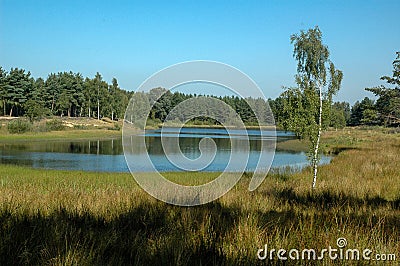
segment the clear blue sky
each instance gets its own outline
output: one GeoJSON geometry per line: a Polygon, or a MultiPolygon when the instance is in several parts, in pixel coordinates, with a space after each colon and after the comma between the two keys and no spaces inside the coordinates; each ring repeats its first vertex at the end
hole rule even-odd
{"type": "Polygon", "coordinates": [[[329,46],[332,61],[344,72],[343,86],[336,99],[352,103],[365,96],[373,96],[363,88],[381,84],[379,76],[391,74],[395,52],[400,50],[400,24],[399,19],[400,1],[200,1],[102,1],[32,1],[0,0],[0,65],[8,71],[12,66],[30,70],[34,77],[46,77],[50,72],[69,71],[79,72],[92,78],[98,70],[108,82],[115,76],[123,89],[134,90],[151,74],[169,65],[189,60],[212,60],[229,64],[243,71],[257,82],[267,97],[276,98],[282,91],[282,86],[293,86],[296,63],[292,56],[293,49],[289,39],[291,34],[318,25],[323,33],[324,42],[329,46]]]}

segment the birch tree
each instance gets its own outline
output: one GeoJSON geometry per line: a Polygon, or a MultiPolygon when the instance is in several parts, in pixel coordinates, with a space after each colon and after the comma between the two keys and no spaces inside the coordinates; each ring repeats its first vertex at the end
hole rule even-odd
{"type": "Polygon", "coordinates": [[[318,169],[320,143],[323,126],[330,123],[324,123],[323,119],[329,119],[329,112],[332,102],[332,96],[336,94],[340,87],[343,75],[341,71],[336,69],[334,65],[330,60],[328,47],[322,43],[322,33],[317,25],[315,28],[295,34],[291,36],[291,42],[294,46],[294,51],[293,55],[297,62],[297,73],[295,77],[297,87],[288,89],[283,93],[285,121],[282,123],[285,129],[295,132],[299,138],[306,138],[310,141],[309,152],[309,159],[313,169],[313,177],[312,188],[316,188],[316,184],[318,169]]]}

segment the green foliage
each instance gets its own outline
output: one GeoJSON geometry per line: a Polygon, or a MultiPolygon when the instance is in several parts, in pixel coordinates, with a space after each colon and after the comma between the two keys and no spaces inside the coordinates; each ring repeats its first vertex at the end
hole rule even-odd
{"type": "Polygon", "coordinates": [[[190,117],[199,116],[191,121],[192,124],[201,125],[210,125],[221,124],[216,120],[222,121],[229,117],[229,109],[221,106],[218,101],[206,100],[208,98],[217,99],[225,103],[235,111],[246,125],[257,125],[259,120],[262,125],[274,124],[274,119],[271,114],[270,109],[267,102],[262,99],[247,98],[245,99],[233,96],[226,96],[220,97],[205,95],[199,95],[185,94],[177,92],[173,93],[162,88],[156,88],[147,93],[138,92],[134,95],[133,100],[137,110],[140,110],[135,114],[131,112],[131,122],[142,116],[139,114],[151,105],[152,105],[150,112],[149,118],[153,120],[157,119],[164,122],[168,114],[179,104],[190,99],[196,98],[196,101],[192,101],[190,105],[185,104],[174,111],[175,116],[168,118],[172,120],[176,119],[182,122],[187,120],[190,117]],[[208,117],[213,115],[218,120],[208,117]]]}
{"type": "Polygon", "coordinates": [[[1,110],[3,115],[6,115],[6,104],[7,96],[6,83],[7,73],[1,66],[0,69],[0,96],[1,100],[0,105],[2,107],[1,110]]]}
{"type": "Polygon", "coordinates": [[[400,52],[396,52],[396,58],[393,63],[393,73],[392,77],[386,76],[380,78],[385,81],[389,84],[395,85],[395,88],[388,88],[384,86],[370,88],[366,88],[366,90],[371,92],[380,98],[378,98],[375,105],[378,114],[374,114],[366,113],[371,118],[367,120],[372,120],[377,123],[382,123],[386,125],[400,125],[400,52]]]}
{"type": "Polygon", "coordinates": [[[379,124],[379,117],[377,112],[373,109],[367,109],[363,110],[363,117],[360,122],[364,125],[375,125],[379,124]]]}
{"type": "Polygon", "coordinates": [[[109,130],[111,130],[120,131],[121,129],[121,128],[120,124],[116,123],[113,123],[113,125],[106,128],[109,130]]]}
{"type": "Polygon", "coordinates": [[[280,122],[284,129],[292,131],[296,134],[297,137],[301,139],[313,135],[317,129],[315,121],[317,114],[317,108],[309,108],[315,105],[317,100],[315,95],[312,97],[310,97],[311,90],[307,95],[298,88],[287,88],[284,93],[282,93],[280,97],[283,101],[283,105],[282,116],[285,118],[280,122]]]}
{"type": "MultiPolygon", "coordinates": [[[[395,126],[400,124],[400,90],[399,85],[400,51],[393,63],[393,75],[380,78],[389,84],[393,84],[395,88],[388,88],[383,86],[366,89],[377,95],[378,99],[372,105],[364,101],[356,102],[350,111],[349,103],[335,103],[331,106],[332,96],[336,93],[341,81],[342,75],[329,60],[329,51],[321,42],[322,34],[318,27],[305,32],[291,36],[291,41],[295,44],[294,55],[298,62],[298,73],[296,77],[298,88],[304,94],[300,96],[297,92],[289,93],[299,99],[290,101],[296,103],[300,109],[288,115],[288,108],[283,105],[288,103],[287,95],[282,95],[275,99],[268,99],[267,104],[264,100],[251,98],[243,99],[233,96],[214,97],[219,99],[231,106],[239,115],[246,125],[256,125],[256,116],[264,124],[273,124],[274,117],[269,116],[269,107],[272,111],[277,125],[293,131],[287,120],[300,119],[296,122],[290,122],[300,138],[305,138],[317,129],[312,126],[301,128],[303,124],[318,120],[318,112],[305,111],[318,107],[318,88],[322,86],[324,90],[323,97],[323,107],[321,128],[333,127],[341,128],[343,124],[343,115],[347,125],[382,125],[395,126]],[[299,49],[302,44],[304,49],[299,49]]],[[[113,121],[122,119],[129,101],[133,93],[125,91],[119,87],[117,79],[113,78],[111,84],[106,84],[99,72],[92,78],[84,78],[80,73],[66,72],[50,73],[46,79],[38,78],[34,80],[28,72],[23,69],[13,68],[8,72],[0,67],[0,110],[1,115],[26,116],[31,122],[48,115],[103,118],[108,117],[113,121]]],[[[156,120],[155,124],[164,121],[168,113],[176,106],[183,101],[198,96],[189,94],[165,92],[164,88],[156,88],[139,97],[146,97],[149,104],[155,103],[150,113],[150,119],[156,120]],[[164,93],[163,97],[157,97],[164,93]]],[[[196,123],[201,124],[219,124],[214,120],[200,117],[196,123]]],[[[216,108],[210,108],[211,113],[216,108]]]]}
{"type": "MultiPolygon", "coordinates": [[[[345,120],[345,125],[346,125],[350,123],[351,112],[351,108],[349,103],[347,102],[334,102],[331,108],[335,111],[342,113],[338,115],[340,115],[341,116],[342,114],[345,120]]],[[[332,119],[334,119],[333,117],[332,119]]]]}
{"type": "Polygon", "coordinates": [[[80,73],[67,72],[51,73],[46,80],[39,78],[35,80],[30,76],[30,72],[26,73],[24,69],[12,68],[8,73],[0,67],[0,105],[3,115],[18,116],[25,115],[31,120],[42,117],[49,114],[53,115],[73,117],[80,117],[84,116],[100,118],[105,116],[110,117],[114,120],[123,117],[131,93],[119,88],[117,81],[114,77],[110,86],[104,81],[99,73],[92,79],[83,77],[80,73]]]}
{"type": "Polygon", "coordinates": [[[269,111],[268,103],[262,99],[256,99],[250,98],[244,99],[232,96],[226,96],[222,97],[185,94],[177,92],[173,93],[162,88],[154,88],[147,93],[143,92],[136,92],[131,99],[126,115],[126,120],[134,122],[139,126],[140,120],[148,114],[147,126],[155,126],[165,122],[168,114],[169,114],[167,123],[182,122],[189,120],[191,124],[202,125],[216,125],[230,117],[230,112],[226,106],[230,106],[233,111],[240,116],[243,122],[247,125],[257,125],[257,117],[262,124],[273,124],[274,119],[269,111]],[[222,107],[220,101],[227,103],[222,107]],[[180,104],[190,100],[190,103],[180,104]],[[175,108],[174,112],[171,115],[171,110],[175,108]],[[195,97],[197,101],[192,101],[195,97]],[[134,107],[134,110],[128,109],[134,107]],[[210,116],[216,117],[212,119],[210,116]]]}
{"type": "Polygon", "coordinates": [[[32,124],[28,121],[21,119],[16,119],[11,121],[10,121],[7,126],[8,131],[12,134],[19,134],[31,131],[32,127],[32,124]]]}
{"type": "Polygon", "coordinates": [[[33,84],[34,80],[30,76],[30,72],[26,73],[25,74],[25,70],[16,68],[11,68],[11,70],[8,74],[5,79],[4,91],[5,91],[4,101],[7,109],[8,106],[10,117],[14,114],[18,116],[21,112],[22,113],[20,109],[27,99],[27,95],[31,92],[33,88],[33,84]]]}
{"type": "Polygon", "coordinates": [[[376,111],[375,105],[373,100],[368,98],[369,97],[365,97],[361,102],[356,102],[352,108],[352,110],[350,120],[350,125],[356,126],[361,125],[375,125],[379,123],[378,117],[378,113],[376,111]]]}
{"type": "Polygon", "coordinates": [[[65,129],[65,127],[62,121],[63,120],[57,119],[51,119],[53,120],[46,121],[46,127],[47,131],[61,131],[61,130],[65,129]]]}
{"type": "Polygon", "coordinates": [[[309,152],[309,159],[312,164],[314,174],[313,187],[315,187],[319,157],[318,156],[321,130],[329,124],[330,110],[333,95],[339,90],[343,76],[343,73],[335,68],[334,64],[329,59],[329,51],[327,47],[322,41],[322,34],[319,28],[315,27],[314,29],[310,29],[291,36],[291,41],[294,45],[294,56],[298,63],[296,78],[297,88],[287,89],[281,96],[283,100],[283,113],[284,119],[281,123],[285,129],[295,132],[299,138],[306,138],[310,141],[309,152]]]}
{"type": "Polygon", "coordinates": [[[148,119],[146,122],[146,126],[149,127],[154,128],[158,128],[161,123],[162,123],[161,120],[160,120],[156,118],[157,119],[148,119]]]}
{"type": "Polygon", "coordinates": [[[299,35],[295,34],[290,37],[291,43],[295,44],[294,45],[294,50],[293,55],[298,62],[297,69],[299,75],[305,75],[309,82],[315,81],[324,84],[326,81],[326,66],[325,66],[328,61],[329,54],[328,47],[322,43],[322,33],[317,25],[314,29],[310,29],[306,32],[302,30],[299,35]]]}
{"type": "Polygon", "coordinates": [[[40,101],[32,100],[34,99],[28,99],[24,104],[25,114],[29,119],[32,122],[37,119],[40,119],[45,116],[49,113],[47,109],[44,107],[44,103],[40,101]]]}
{"type": "Polygon", "coordinates": [[[329,61],[329,52],[327,47],[322,42],[322,34],[318,27],[316,27],[305,32],[301,30],[300,34],[291,36],[291,42],[294,43],[294,56],[298,62],[298,73],[295,78],[298,88],[287,88],[285,92],[279,97],[279,103],[282,109],[281,113],[280,124],[286,129],[295,132],[299,138],[308,138],[312,144],[310,151],[315,149],[319,128],[329,124],[329,117],[330,108],[333,95],[339,90],[343,74],[340,70],[335,69],[333,63],[329,61]],[[327,121],[323,121],[319,126],[319,116],[327,121]],[[320,104],[324,108],[320,111],[320,104]]]}
{"type": "Polygon", "coordinates": [[[340,109],[333,107],[331,111],[330,124],[330,126],[336,129],[341,129],[345,127],[346,126],[346,122],[345,113],[340,109]]]}
{"type": "Polygon", "coordinates": [[[119,131],[121,130],[121,125],[117,123],[114,123],[114,128],[112,129],[119,131]]]}
{"type": "Polygon", "coordinates": [[[329,127],[332,127],[336,129],[343,128],[348,124],[350,123],[351,110],[350,109],[350,104],[346,102],[336,102],[331,105],[330,109],[328,123],[329,121],[329,127]]]}
{"type": "Polygon", "coordinates": [[[85,125],[78,124],[73,126],[74,129],[85,130],[90,129],[90,127],[85,125]]]}

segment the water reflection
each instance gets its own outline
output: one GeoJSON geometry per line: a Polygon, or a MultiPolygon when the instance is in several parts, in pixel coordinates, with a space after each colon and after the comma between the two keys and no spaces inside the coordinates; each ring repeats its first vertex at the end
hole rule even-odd
{"type": "MultiPolygon", "coordinates": [[[[122,140],[118,139],[77,141],[59,141],[8,143],[0,144],[0,163],[24,165],[40,168],[74,170],[120,172],[128,172],[123,153],[122,140]]],[[[179,138],[179,147],[176,145],[168,147],[169,152],[173,154],[179,152],[179,148],[185,156],[193,160],[200,156],[199,143],[202,138],[206,137],[210,138],[215,142],[217,149],[214,160],[204,170],[209,171],[223,171],[230,158],[231,144],[240,147],[243,141],[244,130],[237,130],[231,140],[224,129],[189,129],[183,128],[180,133],[173,129],[166,132],[169,138],[179,138]]],[[[176,166],[170,163],[163,152],[159,130],[146,131],[146,147],[136,144],[135,136],[132,136],[131,154],[138,163],[137,171],[149,171],[148,167],[141,166],[141,161],[147,152],[159,171],[175,171],[179,170],[176,166]]],[[[307,159],[305,153],[292,153],[285,151],[276,151],[272,167],[290,166],[301,167],[307,164],[307,159]]],[[[255,168],[260,152],[260,133],[256,130],[249,130],[250,156],[246,169],[250,171],[255,168]]],[[[277,131],[277,141],[282,141],[293,138],[293,134],[277,131]]],[[[247,154],[241,154],[240,148],[235,160],[247,159],[247,154]]],[[[323,156],[322,163],[328,163],[331,158],[323,156]]],[[[206,143],[204,152],[208,152],[206,143]]],[[[273,149],[272,145],[266,149],[273,149]]]]}

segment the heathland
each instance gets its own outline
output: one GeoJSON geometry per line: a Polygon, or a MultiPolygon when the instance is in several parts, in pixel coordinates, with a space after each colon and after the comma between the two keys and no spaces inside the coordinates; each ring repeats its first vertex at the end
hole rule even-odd
{"type": "MultiPolygon", "coordinates": [[[[338,238],[346,238],[347,248],[372,249],[371,258],[377,254],[395,254],[400,260],[400,135],[395,129],[371,128],[346,128],[336,131],[328,131],[323,134],[323,152],[335,154],[330,164],[320,167],[317,189],[311,190],[312,173],[309,167],[300,172],[271,171],[260,187],[251,193],[247,189],[252,173],[245,173],[239,183],[223,197],[211,203],[195,207],[179,207],[166,204],[151,197],[138,186],[130,174],[35,169],[11,165],[0,165],[0,265],[196,265],[261,265],[282,263],[278,259],[259,261],[256,252],[267,244],[269,249],[310,249],[337,248],[336,242],[338,238]]],[[[219,173],[166,173],[167,178],[182,184],[197,184],[206,182],[216,177],[219,173]]],[[[51,136],[92,136],[94,131],[75,130],[45,133],[51,136]]],[[[364,264],[368,261],[331,260],[325,255],[324,264],[329,265],[364,264]]],[[[306,143],[292,140],[282,144],[281,148],[294,149],[304,149],[306,143]]],[[[293,261],[289,259],[290,264],[309,265],[317,262],[308,260],[293,261]]],[[[107,132],[116,133],[111,130],[97,130],[97,133],[107,132]]],[[[26,133],[20,136],[29,136],[35,133],[26,133]]],[[[3,134],[1,138],[13,138],[3,134]]]]}

